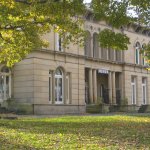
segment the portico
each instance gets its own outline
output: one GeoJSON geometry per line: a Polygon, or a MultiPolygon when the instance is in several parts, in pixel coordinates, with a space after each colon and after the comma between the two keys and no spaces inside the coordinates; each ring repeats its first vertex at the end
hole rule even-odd
{"type": "Polygon", "coordinates": [[[85,100],[87,104],[96,104],[99,97],[100,98],[101,98],[105,104],[115,105],[120,103],[121,97],[121,90],[122,92],[121,85],[121,72],[116,72],[111,70],[105,69],[87,68],[85,68],[85,86],[86,84],[85,93],[85,100]]]}

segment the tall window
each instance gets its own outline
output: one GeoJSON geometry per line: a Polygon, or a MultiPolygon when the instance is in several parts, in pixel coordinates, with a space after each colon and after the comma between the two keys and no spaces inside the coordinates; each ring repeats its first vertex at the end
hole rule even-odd
{"type": "Polygon", "coordinates": [[[137,77],[133,76],[131,78],[131,96],[132,104],[136,104],[136,78],[137,77]]]}
{"type": "Polygon", "coordinates": [[[113,49],[109,48],[108,48],[107,52],[108,50],[108,54],[107,58],[108,60],[112,60],[113,62],[114,58],[114,55],[115,51],[113,49]]]}
{"type": "Polygon", "coordinates": [[[56,44],[56,51],[63,51],[63,43],[62,45],[63,40],[61,36],[60,38],[60,36],[57,32],[55,36],[56,44]]]}
{"type": "Polygon", "coordinates": [[[61,69],[59,68],[58,68],[55,73],[55,103],[58,104],[62,104],[63,102],[64,97],[63,99],[64,96],[63,91],[64,91],[63,86],[63,73],[61,69]]]}
{"type": "Polygon", "coordinates": [[[51,103],[52,99],[52,74],[49,70],[49,100],[51,103]]]}
{"type": "Polygon", "coordinates": [[[135,52],[135,62],[136,64],[140,64],[140,47],[141,47],[139,42],[136,43],[135,52]]]}
{"type": "Polygon", "coordinates": [[[101,59],[107,59],[107,49],[102,47],[101,48],[101,59]]]}
{"type": "Polygon", "coordinates": [[[70,102],[70,75],[68,73],[66,76],[66,103],[69,104],[70,102]]]}
{"type": "Polygon", "coordinates": [[[9,68],[8,68],[4,66],[4,68],[3,66],[0,72],[0,101],[6,100],[11,97],[11,74],[9,68]]]}
{"type": "Polygon", "coordinates": [[[99,34],[95,33],[93,35],[93,57],[95,58],[99,58],[99,50],[98,39],[98,35],[99,34]]]}
{"type": "Polygon", "coordinates": [[[116,54],[115,58],[116,56],[116,61],[121,62],[121,51],[117,50],[115,50],[115,56],[116,54]]]}
{"type": "Polygon", "coordinates": [[[147,94],[146,90],[147,92],[146,83],[146,78],[143,77],[142,80],[142,100],[143,104],[146,104],[147,94]]]}
{"type": "Polygon", "coordinates": [[[91,36],[90,32],[87,31],[86,38],[85,37],[85,42],[84,47],[85,45],[84,50],[85,56],[91,56],[91,36]]]}
{"type": "Polygon", "coordinates": [[[142,47],[143,52],[142,55],[142,65],[146,65],[146,62],[144,49],[145,44],[143,44],[142,47]]]}

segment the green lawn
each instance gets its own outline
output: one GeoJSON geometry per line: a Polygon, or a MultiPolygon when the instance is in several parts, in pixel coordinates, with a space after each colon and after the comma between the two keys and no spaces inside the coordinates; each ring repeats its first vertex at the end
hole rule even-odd
{"type": "Polygon", "coordinates": [[[0,119],[0,150],[25,150],[23,149],[30,150],[49,150],[53,149],[74,150],[95,150],[99,149],[110,150],[124,150],[128,149],[137,150],[137,149],[150,150],[150,116],[134,116],[118,115],[113,116],[71,116],[48,118],[21,118],[16,120],[12,120],[0,119]]]}

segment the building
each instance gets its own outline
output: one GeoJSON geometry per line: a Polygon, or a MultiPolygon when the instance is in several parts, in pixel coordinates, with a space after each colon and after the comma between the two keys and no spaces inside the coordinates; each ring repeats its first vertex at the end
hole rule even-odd
{"type": "Polygon", "coordinates": [[[150,40],[150,34],[140,26],[135,24],[131,24],[120,30],[116,30],[116,32],[123,32],[129,36],[131,43],[128,47],[128,51],[115,51],[111,49],[105,49],[100,47],[97,41],[97,33],[106,28],[110,28],[110,26],[103,22],[94,22],[88,15],[85,24],[85,29],[88,33],[86,40],[85,48],[72,44],[68,45],[69,49],[64,49],[61,44],[62,40],[57,33],[52,32],[45,35],[44,38],[50,42],[50,46],[46,49],[35,51],[19,63],[11,70],[10,70],[2,64],[0,68],[1,72],[0,79],[0,102],[9,108],[28,113],[41,114],[55,114],[78,113],[85,113],[87,104],[96,104],[99,99],[102,99],[104,103],[113,106],[120,105],[127,102],[129,106],[133,106],[138,110],[141,105],[150,105],[150,92],[147,91],[150,89],[150,74],[146,68],[146,61],[140,52],[140,48],[145,44],[147,44],[150,40]],[[11,98],[13,100],[6,100],[11,98]]]}

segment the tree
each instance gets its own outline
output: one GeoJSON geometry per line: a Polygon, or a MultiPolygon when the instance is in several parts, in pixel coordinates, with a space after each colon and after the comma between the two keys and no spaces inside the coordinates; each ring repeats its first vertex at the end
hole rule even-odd
{"type": "MultiPolygon", "coordinates": [[[[84,39],[85,33],[82,27],[84,22],[83,16],[87,10],[86,6],[83,2],[83,0],[1,0],[0,5],[0,63],[4,63],[8,66],[13,66],[17,62],[24,58],[27,54],[34,50],[40,49],[43,45],[45,48],[48,44],[47,42],[42,40],[41,36],[47,32],[53,30],[63,36],[64,46],[70,42],[77,43],[82,43],[84,39]]],[[[93,0],[90,5],[90,9],[94,15],[96,19],[100,20],[104,20],[108,23],[112,25],[112,30],[105,30],[99,33],[99,43],[105,47],[109,47],[113,48],[117,50],[125,50],[130,42],[128,37],[124,34],[118,34],[114,33],[113,28],[119,28],[130,23],[135,22],[147,26],[150,21],[150,0],[93,0]],[[109,38],[105,38],[109,33],[109,37],[113,36],[113,41],[109,38]],[[129,13],[131,10],[134,11],[134,15],[129,13]],[[121,40],[122,45],[117,41],[121,40]]],[[[150,52],[150,50],[147,46],[146,50],[150,52]]],[[[148,54],[147,57],[150,58],[148,54]]]]}
{"type": "Polygon", "coordinates": [[[78,37],[82,37],[84,33],[80,27],[82,25],[81,18],[74,16],[80,16],[84,11],[85,7],[82,2],[83,1],[77,0],[71,1],[65,0],[61,1],[57,0],[1,0],[0,3],[0,63],[4,63],[8,66],[13,66],[17,62],[18,62],[33,50],[37,50],[43,46],[45,47],[49,44],[47,42],[42,40],[41,37],[42,35],[51,30],[55,30],[57,32],[62,36],[64,36],[64,34],[67,30],[67,34],[65,34],[64,43],[73,42],[75,43],[80,42],[81,39],[78,37]]]}

